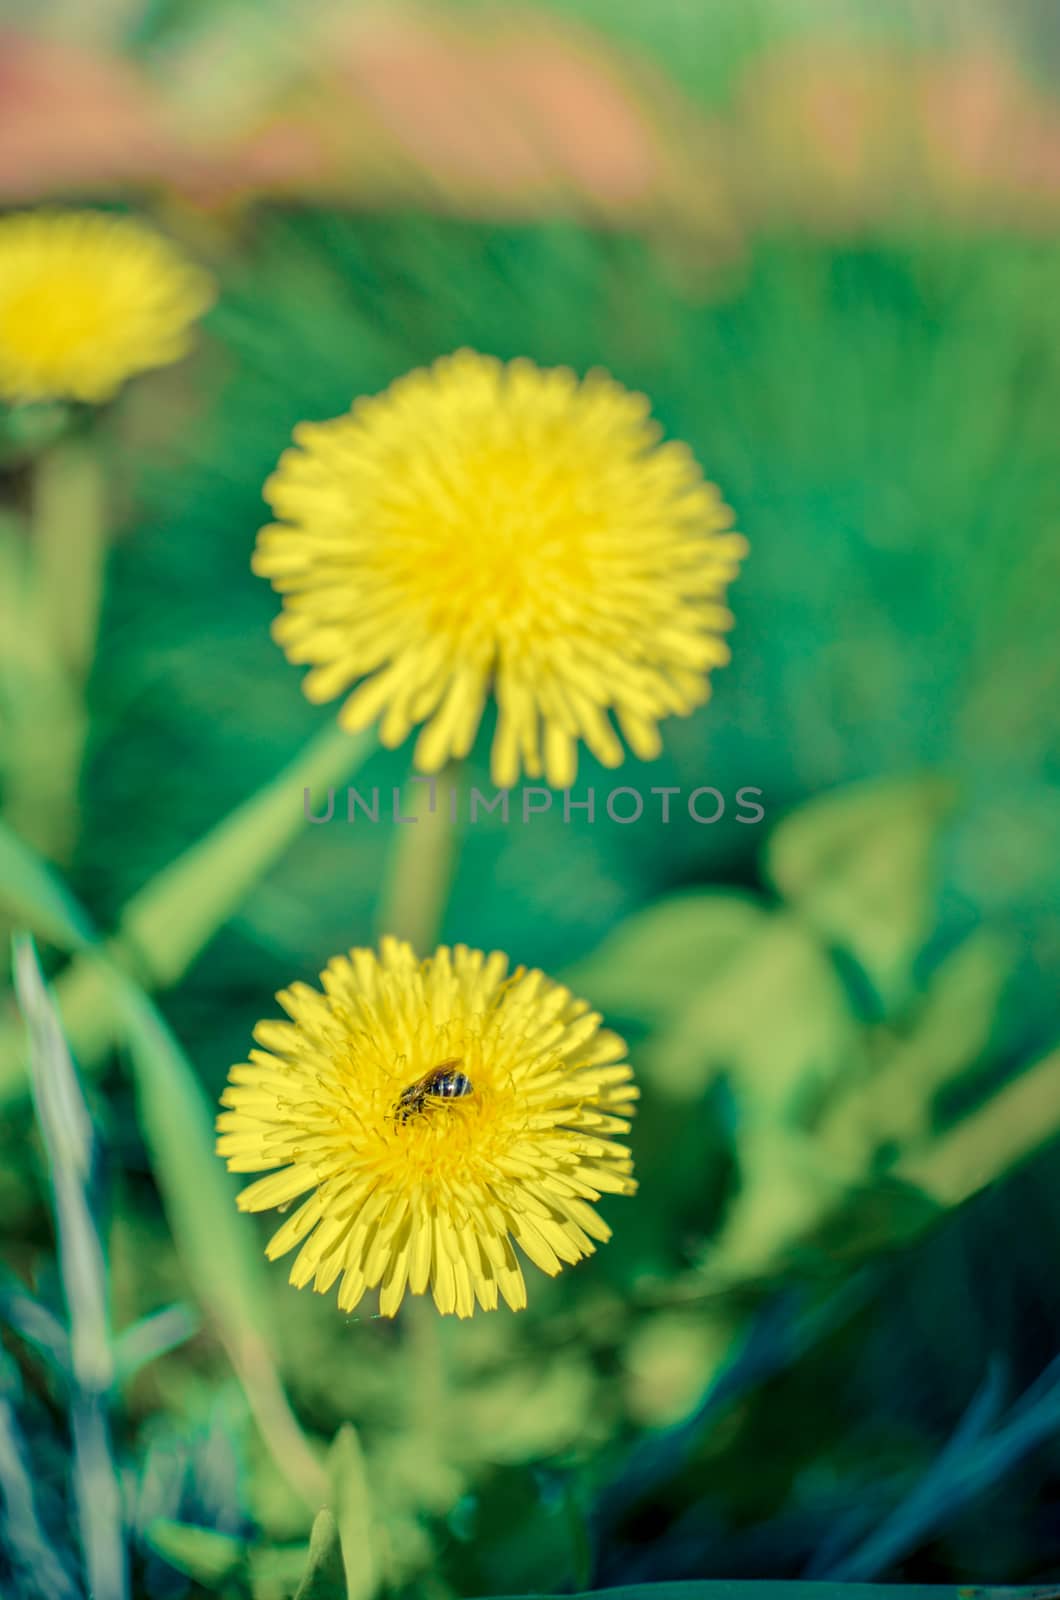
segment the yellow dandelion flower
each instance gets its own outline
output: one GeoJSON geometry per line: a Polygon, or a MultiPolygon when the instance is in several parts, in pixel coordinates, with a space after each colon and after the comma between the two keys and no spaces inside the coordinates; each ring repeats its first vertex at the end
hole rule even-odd
{"type": "Polygon", "coordinates": [[[322,992],[299,982],[277,996],[291,1020],[260,1023],[249,1062],[232,1068],[218,1123],[218,1151],[236,1173],[275,1169],[242,1191],[238,1205],[248,1212],[300,1203],[267,1245],[272,1259],[300,1246],[289,1281],[326,1293],[339,1279],[338,1305],[351,1312],[368,1290],[378,1289],[380,1313],[393,1317],[406,1294],[432,1293],[439,1311],[464,1317],[497,1307],[499,1295],[514,1311],[526,1306],[525,1281],[514,1245],[549,1276],[590,1253],[611,1234],[593,1205],[603,1193],[633,1193],[630,1152],[614,1136],[626,1134],[636,1093],[622,1040],[600,1026],[601,1016],[538,970],[509,972],[505,955],[444,946],[420,963],[407,943],[386,937],[378,952],[357,948],[332,960],[321,975],[322,992]]]}
{"type": "Polygon", "coordinates": [[[279,522],[261,530],[253,565],[285,598],[273,634],[292,662],[311,666],[303,685],[309,699],[320,703],[352,689],[339,718],[351,732],[379,721],[382,743],[394,747],[421,724],[414,760],[427,773],[470,751],[490,692],[499,709],[491,772],[498,787],[512,787],[521,771],[564,789],[574,783],[579,740],[606,766],[620,765],[624,752],[611,715],[634,753],[645,760],[660,753],[659,719],[689,713],[709,696],[709,669],[727,661],[725,591],[747,549],[726,507],[683,443],[662,443],[647,400],[597,370],[580,382],[569,369],[541,370],[525,359],[508,364],[465,350],[413,372],[335,421],[300,425],[264,492],[279,522]]]}
{"type": "Polygon", "coordinates": [[[42,211],[11,214],[0,219],[0,398],[14,403],[64,398],[96,404],[109,398],[133,374],[173,362],[186,353],[191,325],[211,301],[209,277],[182,257],[166,239],[137,221],[103,213],[42,211]]]}

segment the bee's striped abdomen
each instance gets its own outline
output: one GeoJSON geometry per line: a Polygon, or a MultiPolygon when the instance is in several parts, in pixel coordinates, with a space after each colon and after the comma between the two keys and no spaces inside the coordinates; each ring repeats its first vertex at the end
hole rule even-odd
{"type": "Polygon", "coordinates": [[[439,1071],[428,1076],[424,1083],[423,1092],[427,1095],[443,1098],[458,1098],[472,1093],[472,1085],[467,1075],[462,1072],[439,1071]]]}

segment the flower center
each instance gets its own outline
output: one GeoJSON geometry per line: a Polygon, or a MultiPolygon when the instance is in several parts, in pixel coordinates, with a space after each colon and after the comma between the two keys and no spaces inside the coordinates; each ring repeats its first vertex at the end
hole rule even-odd
{"type": "Polygon", "coordinates": [[[502,634],[509,642],[550,636],[565,625],[591,582],[593,536],[599,528],[600,516],[587,497],[585,479],[567,461],[548,452],[547,466],[525,445],[486,444],[452,463],[436,463],[436,473],[412,495],[403,493],[394,502],[377,549],[379,565],[404,594],[421,608],[428,628],[470,646],[476,638],[492,651],[502,634]]]}

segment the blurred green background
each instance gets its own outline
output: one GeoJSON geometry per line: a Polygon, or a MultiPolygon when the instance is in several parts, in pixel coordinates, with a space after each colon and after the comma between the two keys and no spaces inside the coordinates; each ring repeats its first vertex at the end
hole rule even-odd
{"type": "MultiPolygon", "coordinates": [[[[1048,0],[938,7],[784,0],[428,7],[112,0],[5,8],[0,204],[95,204],[147,214],[214,272],[220,291],[190,361],[132,384],[78,442],[104,471],[107,540],[96,650],[87,664],[55,648],[56,618],[93,610],[85,569],[39,578],[32,484],[50,450],[14,413],[3,420],[0,922],[35,935],[78,1069],[78,1090],[25,946],[21,1006],[34,1028],[38,1116],[13,996],[0,1035],[3,1100],[0,1469],[3,1593],[15,1596],[234,1594],[464,1597],[577,1590],[698,1579],[1020,1585],[1060,1580],[1060,1152],[1060,884],[1057,417],[1059,409],[1060,25],[1048,0]],[[583,755],[578,786],[760,787],[765,820],[618,824],[547,816],[458,827],[441,938],[505,950],[576,985],[629,1037],[644,1102],[632,1139],[641,1193],[605,1208],[616,1238],[578,1270],[531,1282],[529,1311],[454,1322],[343,1316],[260,1258],[267,1225],[238,1215],[210,1142],[213,1103],[278,988],[378,932],[393,901],[399,828],[302,824],[303,749],[329,726],[267,635],[276,599],[248,570],[265,480],[298,420],[327,416],[457,346],[611,373],[648,394],[668,434],[689,441],[753,547],[733,596],[733,659],[701,714],[666,726],[663,758],[606,774],[583,755]]],[[[409,751],[373,753],[354,779],[362,792],[404,782],[409,751]]],[[[57,482],[61,515],[91,504],[75,473],[57,482]]],[[[489,790],[485,735],[462,782],[489,790]]]]}

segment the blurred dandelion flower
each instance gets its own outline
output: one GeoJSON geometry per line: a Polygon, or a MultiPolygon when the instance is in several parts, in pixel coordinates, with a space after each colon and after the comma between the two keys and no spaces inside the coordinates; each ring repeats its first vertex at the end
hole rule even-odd
{"type": "Polygon", "coordinates": [[[514,1311],[526,1305],[526,1285],[513,1242],[549,1276],[592,1252],[611,1232],[592,1205],[604,1193],[634,1193],[629,1150],[613,1136],[626,1134],[636,1093],[622,1040],[602,1027],[599,1015],[539,971],[509,970],[505,955],[443,946],[421,963],[406,942],[385,937],[378,952],[358,948],[331,961],[321,977],[323,992],[297,983],[277,997],[291,1020],[260,1023],[249,1063],[233,1067],[220,1114],[218,1152],[235,1172],[277,1169],[243,1190],[238,1203],[246,1212],[282,1207],[308,1194],[268,1243],[270,1259],[299,1246],[290,1282],[325,1292],[341,1277],[338,1306],[352,1312],[367,1290],[378,1288],[380,1313],[393,1317],[405,1296],[431,1290],[439,1311],[468,1317],[478,1305],[495,1310],[500,1295],[514,1311]],[[443,1064],[453,1085],[409,1094],[443,1064]]]}
{"type": "Polygon", "coordinates": [[[186,260],[160,235],[135,220],[90,211],[14,213],[0,219],[0,397],[11,402],[65,399],[94,403],[105,401],[133,374],[173,362],[186,353],[191,325],[213,297],[208,276],[186,260]]]}
{"type": "Polygon", "coordinates": [[[747,548],[727,509],[683,443],[662,442],[647,401],[598,370],[579,382],[569,369],[541,370],[525,359],[508,364],[464,350],[408,375],[337,420],[300,425],[264,492],[279,522],[260,532],[253,565],[285,598],[273,635],[293,663],[311,665],[303,686],[310,701],[323,702],[354,688],[339,717],[351,732],[379,720],[382,743],[394,747],[421,724],[414,762],[428,773],[470,750],[490,691],[499,707],[491,774],[498,787],[512,787],[522,771],[565,789],[574,782],[580,740],[608,767],[624,759],[611,712],[635,755],[647,760],[660,753],[659,718],[689,713],[709,696],[709,670],[727,661],[725,590],[747,548]]]}

